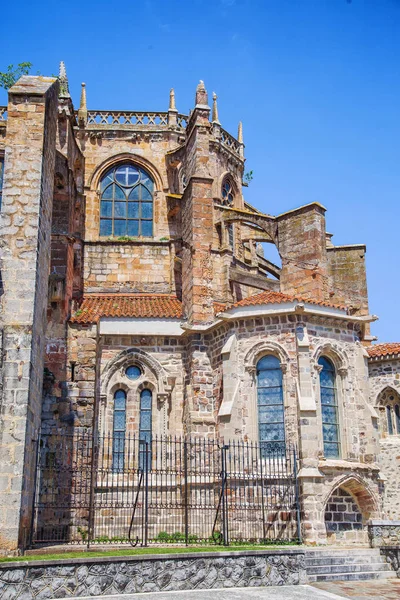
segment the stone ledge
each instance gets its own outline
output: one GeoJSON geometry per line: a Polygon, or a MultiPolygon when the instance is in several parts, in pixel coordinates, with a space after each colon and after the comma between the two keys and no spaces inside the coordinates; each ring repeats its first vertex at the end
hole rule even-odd
{"type": "MultiPolygon", "coordinates": [[[[103,563],[146,561],[185,559],[194,559],[235,557],[246,556],[262,556],[285,555],[305,555],[305,550],[301,548],[287,548],[289,549],[230,551],[171,553],[115,556],[91,557],[88,550],[88,557],[34,560],[18,561],[13,561],[0,563],[0,570],[11,568],[64,565],[103,563]]],[[[82,548],[83,553],[87,551],[82,548]]]]}

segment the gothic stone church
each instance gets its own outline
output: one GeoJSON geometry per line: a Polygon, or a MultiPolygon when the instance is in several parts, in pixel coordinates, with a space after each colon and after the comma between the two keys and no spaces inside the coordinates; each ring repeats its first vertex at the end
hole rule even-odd
{"type": "MultiPolygon", "coordinates": [[[[364,245],[334,246],[325,224],[325,207],[315,202],[278,215],[265,214],[246,201],[244,144],[241,123],[236,138],[221,128],[215,94],[211,106],[203,81],[197,86],[194,105],[189,115],[179,114],[172,89],[167,112],[93,111],[87,108],[84,83],[79,110],[74,110],[63,63],[58,78],[23,76],[9,91],[9,105],[0,109],[0,153],[3,176],[1,198],[1,282],[0,549],[15,553],[31,530],[37,485],[37,439],[67,431],[95,432],[122,440],[129,433],[147,441],[161,435],[258,443],[281,454],[289,442],[298,448],[298,475],[302,538],[305,543],[367,543],[368,522],[400,520],[400,343],[371,345],[370,324],[376,318],[369,313],[364,245]],[[262,244],[274,244],[282,263],[277,266],[263,256],[262,244]],[[335,508],[339,501],[346,507],[347,523],[335,508]]],[[[114,461],[123,460],[125,449],[113,446],[114,461]]]]}

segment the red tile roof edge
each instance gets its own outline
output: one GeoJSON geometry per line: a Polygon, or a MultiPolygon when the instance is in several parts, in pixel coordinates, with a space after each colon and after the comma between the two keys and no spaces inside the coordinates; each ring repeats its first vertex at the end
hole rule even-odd
{"type": "Polygon", "coordinates": [[[372,345],[366,348],[370,358],[383,358],[387,357],[400,355],[400,342],[393,342],[391,343],[385,343],[372,345]]]}
{"type": "MultiPolygon", "coordinates": [[[[309,299],[296,295],[285,294],[281,292],[271,291],[266,291],[250,296],[235,303],[226,305],[220,312],[225,312],[235,308],[238,308],[248,306],[258,306],[275,303],[280,304],[286,302],[299,302],[331,308],[346,310],[345,306],[322,301],[309,299]]],[[[220,307],[224,306],[219,303],[214,303],[220,307]]]]}
{"type": "Polygon", "coordinates": [[[93,323],[97,323],[101,317],[106,317],[159,318],[169,318],[182,319],[182,305],[176,296],[165,294],[92,294],[90,295],[85,295],[78,310],[71,317],[69,322],[84,324],[93,323]]]}

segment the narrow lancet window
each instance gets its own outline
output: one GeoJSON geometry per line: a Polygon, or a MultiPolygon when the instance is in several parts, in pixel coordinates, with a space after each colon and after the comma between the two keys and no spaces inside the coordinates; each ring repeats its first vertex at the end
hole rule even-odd
{"type": "Polygon", "coordinates": [[[285,454],[284,408],[283,397],[282,372],[279,359],[272,355],[267,355],[260,359],[257,364],[257,392],[258,418],[259,440],[262,456],[279,455],[285,454]]]}
{"type": "Polygon", "coordinates": [[[117,390],[114,395],[113,435],[113,445],[112,468],[114,472],[122,471],[124,467],[125,441],[126,423],[126,394],[124,390],[117,390]]]}
{"type": "Polygon", "coordinates": [[[339,427],[336,382],[336,374],[334,365],[327,357],[321,357],[317,363],[322,367],[320,374],[320,392],[324,451],[325,458],[340,458],[340,453],[339,427]]]}
{"type": "Polygon", "coordinates": [[[139,434],[139,439],[140,449],[139,453],[140,459],[140,468],[146,468],[146,451],[148,456],[147,463],[148,469],[150,469],[151,455],[152,429],[152,392],[148,389],[144,389],[140,394],[140,411],[139,434]]]}

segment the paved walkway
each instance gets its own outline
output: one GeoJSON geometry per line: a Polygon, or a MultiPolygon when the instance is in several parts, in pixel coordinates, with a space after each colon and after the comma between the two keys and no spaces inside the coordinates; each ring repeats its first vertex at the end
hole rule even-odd
{"type": "Polygon", "coordinates": [[[343,596],[339,596],[323,590],[317,590],[316,588],[306,585],[299,586],[262,587],[252,588],[231,588],[202,590],[162,592],[154,593],[105,596],[96,596],[88,598],[66,598],[60,600],[172,600],[293,600],[335,600],[343,600],[343,596]]]}
{"type": "Polygon", "coordinates": [[[389,580],[376,580],[368,581],[346,582],[324,582],[312,584],[314,587],[320,590],[327,591],[340,597],[353,600],[400,600],[400,579],[391,579],[389,580]]]}
{"type": "Polygon", "coordinates": [[[309,585],[254,588],[233,588],[185,591],[178,591],[138,594],[87,597],[59,599],[63,600],[212,600],[216,599],[221,600],[340,600],[348,599],[355,600],[400,600],[400,579],[386,580],[350,582],[326,582],[309,585]]]}

